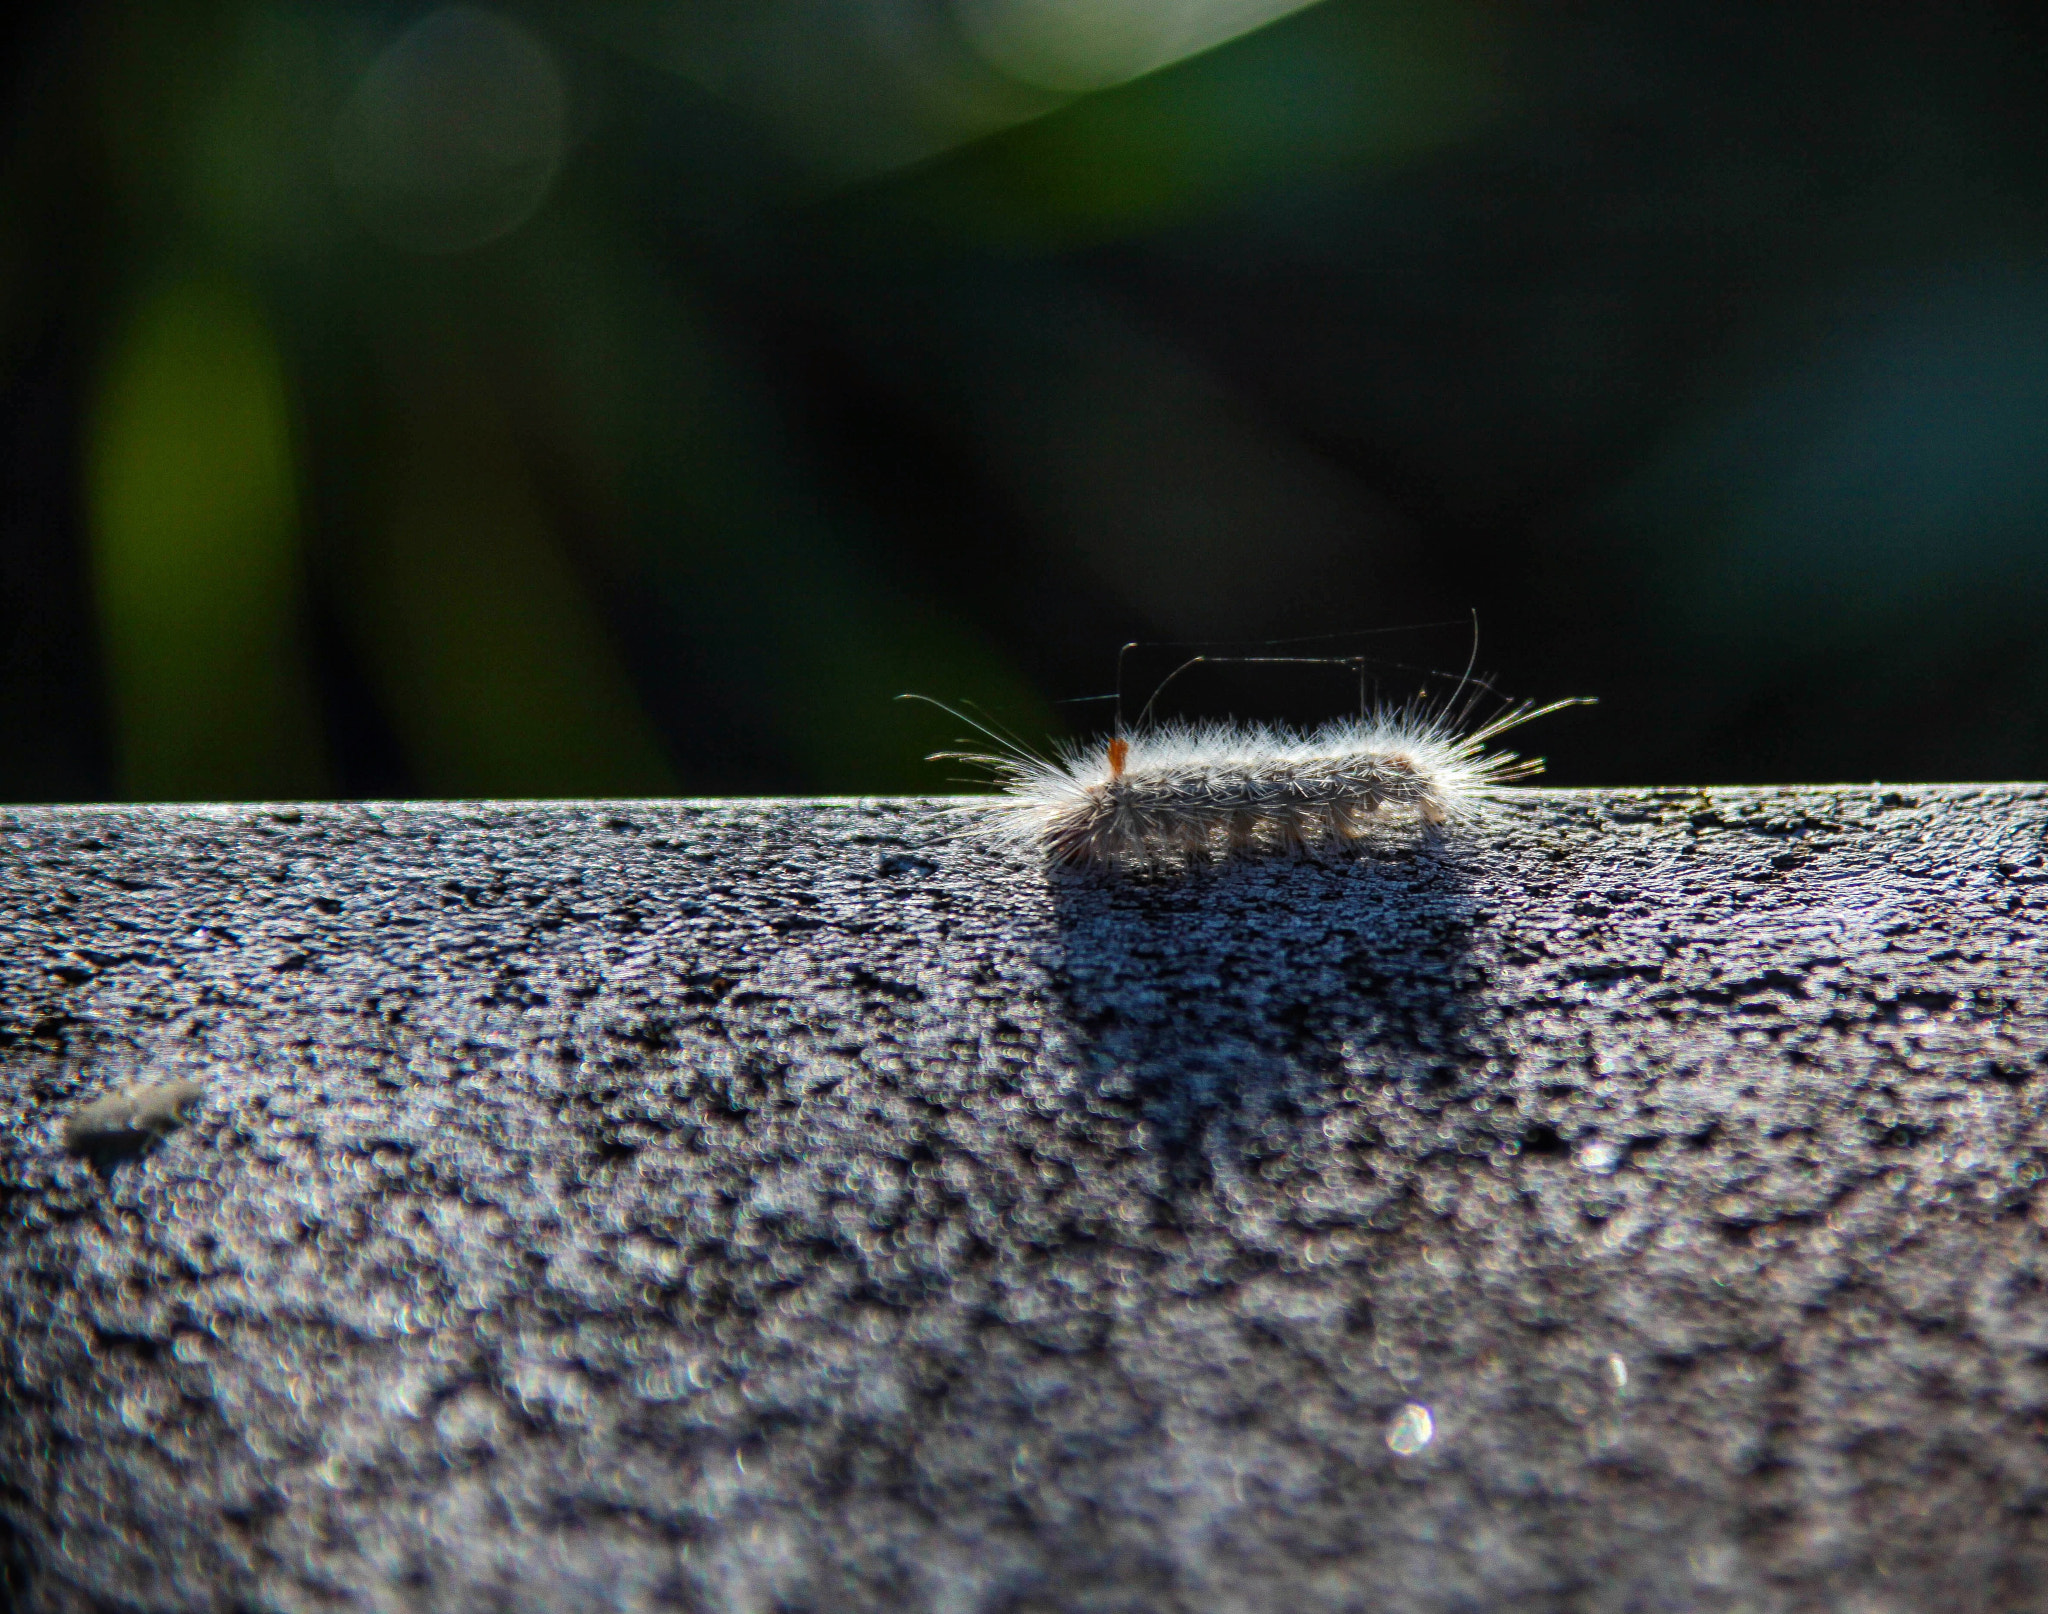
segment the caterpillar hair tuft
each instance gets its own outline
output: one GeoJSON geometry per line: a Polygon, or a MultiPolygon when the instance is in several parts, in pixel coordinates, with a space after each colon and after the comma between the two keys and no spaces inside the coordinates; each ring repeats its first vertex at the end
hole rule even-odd
{"type": "Polygon", "coordinates": [[[1502,732],[1554,709],[1520,707],[1463,735],[1440,710],[1414,707],[1369,713],[1304,732],[1276,726],[1174,723],[1059,749],[1048,759],[1016,747],[999,754],[939,753],[986,768],[1001,793],[994,802],[972,806],[977,834],[996,843],[1037,851],[1051,865],[1110,868],[1181,867],[1231,856],[1348,850],[1380,826],[1405,819],[1432,828],[1471,821],[1491,791],[1540,771],[1541,761],[1485,749],[1502,732]]]}

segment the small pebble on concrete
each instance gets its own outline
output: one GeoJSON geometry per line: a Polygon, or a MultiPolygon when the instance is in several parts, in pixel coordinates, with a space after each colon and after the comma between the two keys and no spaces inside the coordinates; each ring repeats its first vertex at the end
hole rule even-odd
{"type": "Polygon", "coordinates": [[[87,1104],[72,1114],[64,1126],[64,1143],[73,1153],[101,1158],[114,1158],[138,1153],[183,1123],[187,1109],[204,1093],[204,1083],[194,1079],[179,1079],[165,1082],[133,1084],[87,1104]]]}

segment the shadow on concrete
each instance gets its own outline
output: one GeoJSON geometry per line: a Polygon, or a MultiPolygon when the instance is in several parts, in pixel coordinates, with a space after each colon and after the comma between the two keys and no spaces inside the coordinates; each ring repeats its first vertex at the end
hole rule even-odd
{"type": "Polygon", "coordinates": [[[1363,1083],[1395,1084],[1405,1101],[1423,1108],[1459,1103],[1487,1086],[1495,1052],[1480,1041],[1474,1008],[1483,977],[1470,961],[1471,937],[1482,906],[1454,850],[1435,838],[1391,837],[1350,858],[1236,860],[1170,874],[1128,875],[1063,870],[1051,876],[1060,952],[1054,963],[1057,988],[1097,1096],[1131,1105],[1170,1159],[1176,1188],[1198,1188],[1223,1156],[1240,1157],[1255,1138],[1271,1145],[1316,1122],[1343,1091],[1363,1083]]]}

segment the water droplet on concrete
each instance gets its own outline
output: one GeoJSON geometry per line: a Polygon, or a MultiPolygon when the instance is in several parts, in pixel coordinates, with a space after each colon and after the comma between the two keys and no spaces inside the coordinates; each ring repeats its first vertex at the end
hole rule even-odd
{"type": "Polygon", "coordinates": [[[1411,1403],[1404,1406],[1389,1425],[1385,1438],[1388,1446],[1396,1455],[1407,1456],[1417,1453],[1433,1441],[1435,1432],[1432,1413],[1426,1406],[1411,1403]]]}

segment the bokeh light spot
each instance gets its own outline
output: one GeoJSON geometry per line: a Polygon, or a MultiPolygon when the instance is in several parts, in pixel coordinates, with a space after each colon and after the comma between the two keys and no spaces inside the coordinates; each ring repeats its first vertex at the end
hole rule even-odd
{"type": "Polygon", "coordinates": [[[393,245],[419,252],[452,253],[485,244],[514,230],[542,205],[561,167],[566,143],[568,98],[560,72],[547,46],[523,25],[477,6],[454,5],[433,11],[399,36],[368,69],[337,121],[331,152],[334,174],[355,213],[369,229],[393,245]]]}

